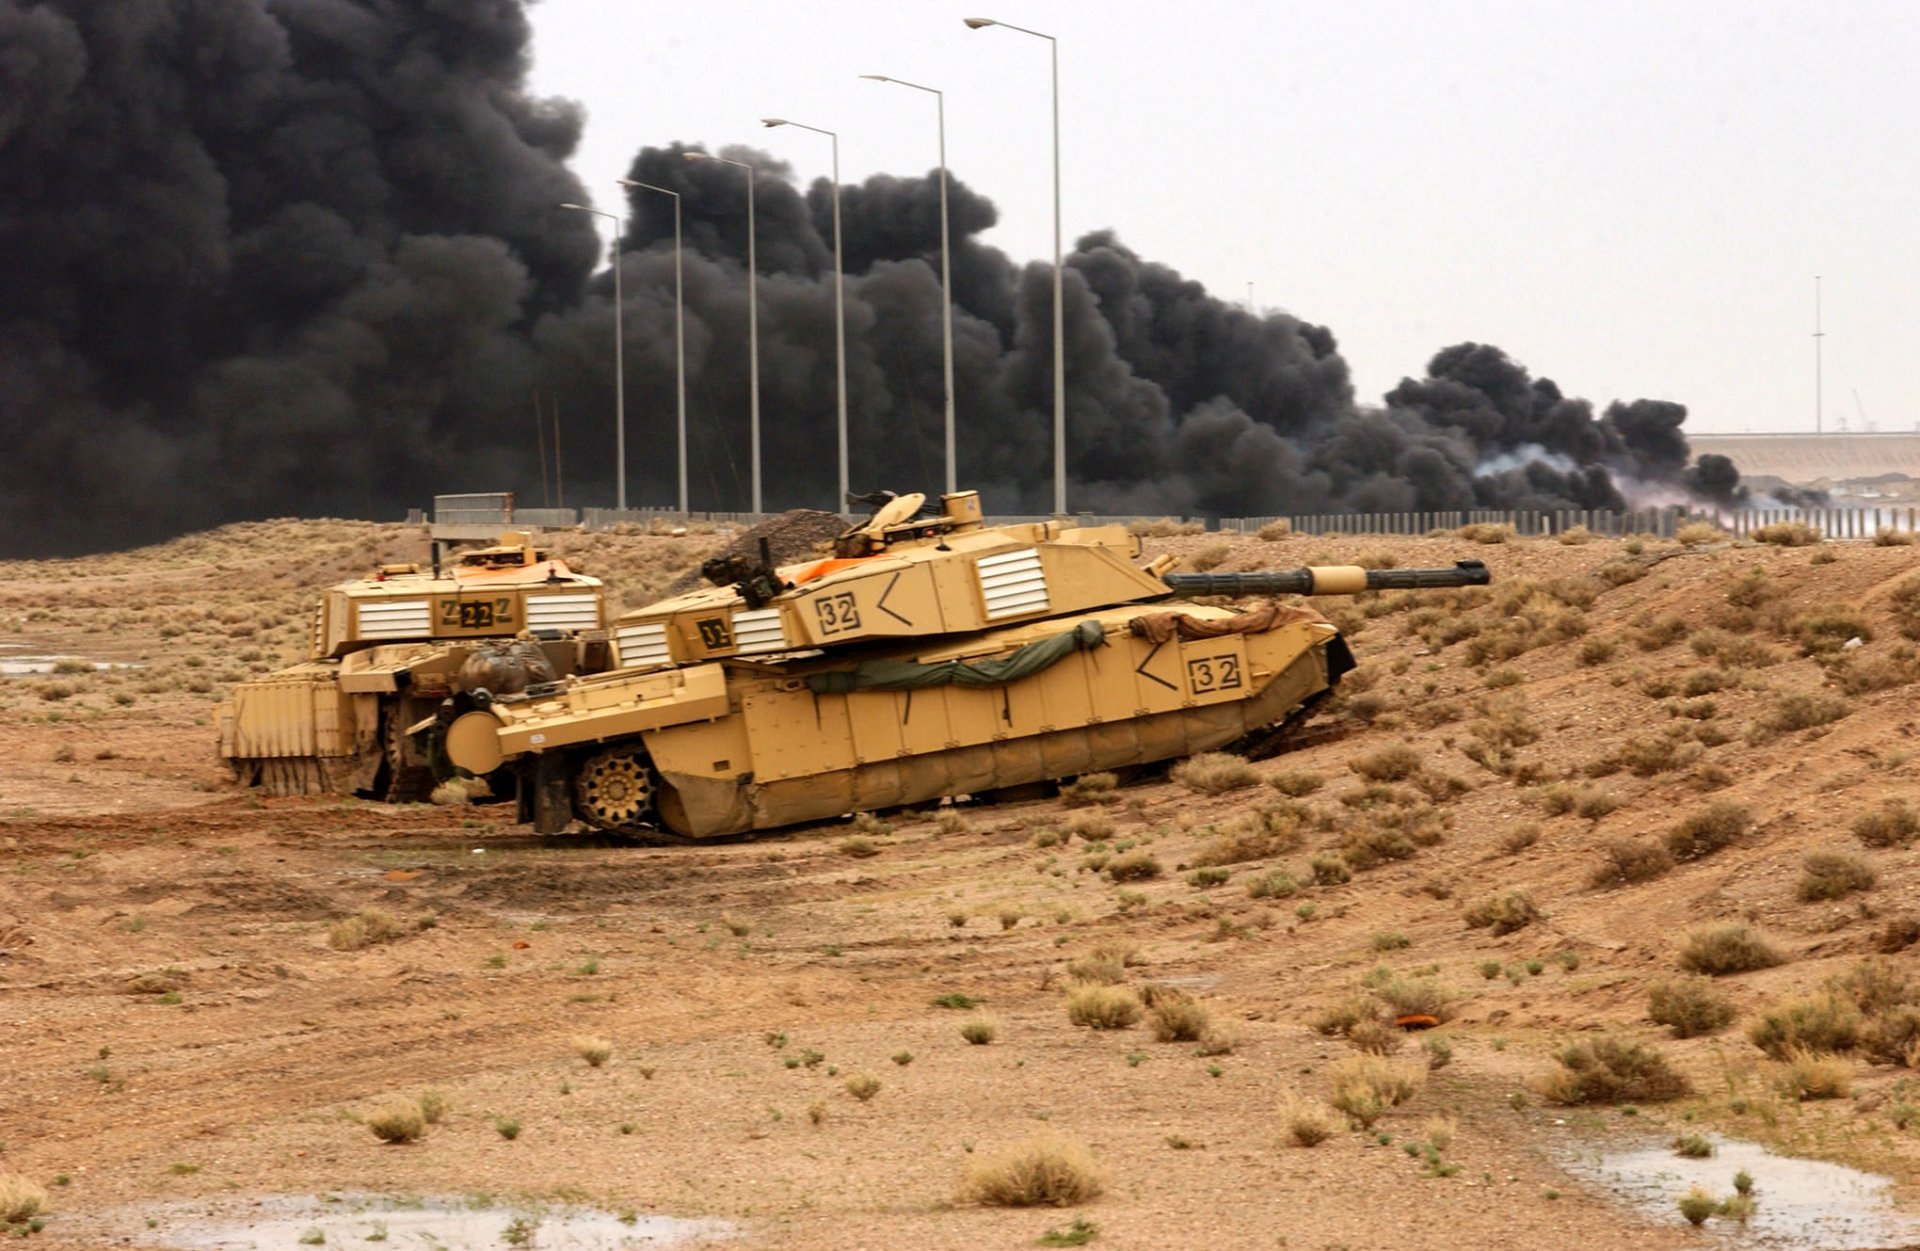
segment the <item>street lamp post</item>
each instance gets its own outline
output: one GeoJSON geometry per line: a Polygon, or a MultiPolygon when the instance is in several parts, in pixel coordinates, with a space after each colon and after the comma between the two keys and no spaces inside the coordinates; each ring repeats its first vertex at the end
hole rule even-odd
{"type": "Polygon", "coordinates": [[[1047,40],[1050,44],[1052,61],[1054,224],[1055,261],[1053,299],[1053,325],[1055,354],[1054,371],[1055,514],[1064,514],[1066,510],[1066,462],[1062,259],[1060,184],[1059,91],[1057,40],[1052,36],[988,18],[965,18],[964,24],[974,30],[997,26],[1047,40]]]}
{"type": "Polygon", "coordinates": [[[837,400],[838,490],[832,511],[839,512],[847,507],[846,498],[849,492],[849,464],[843,271],[838,141],[836,132],[781,118],[762,118],[763,125],[770,127],[788,125],[828,136],[831,140],[833,196],[832,203],[835,273],[837,400]]]}
{"type": "Polygon", "coordinates": [[[615,223],[615,235],[610,250],[610,261],[614,276],[616,327],[616,451],[617,509],[626,509],[626,475],[623,348],[624,343],[619,240],[624,231],[623,219],[618,215],[572,203],[563,203],[558,206],[567,210],[580,211],[607,218],[615,223]]]}
{"type": "Polygon", "coordinates": [[[946,491],[950,494],[957,491],[955,424],[955,394],[953,368],[952,296],[951,291],[947,172],[944,137],[944,91],[883,75],[872,74],[861,77],[874,81],[899,85],[930,93],[936,97],[939,141],[939,184],[943,309],[945,410],[946,491]]]}
{"type": "Polygon", "coordinates": [[[762,510],[762,489],[759,382],[757,343],[757,265],[755,241],[754,202],[755,167],[748,163],[689,150],[682,155],[687,161],[709,160],[741,168],[747,172],[748,194],[748,241],[747,272],[749,299],[750,423],[751,473],[751,511],[758,515],[762,510]]]}
{"type": "Polygon", "coordinates": [[[678,508],[683,517],[688,511],[688,463],[685,394],[684,325],[680,194],[665,188],[633,180],[620,179],[620,185],[629,189],[649,190],[672,197],[674,212],[675,303],[676,343],[678,483],[678,508]]]}

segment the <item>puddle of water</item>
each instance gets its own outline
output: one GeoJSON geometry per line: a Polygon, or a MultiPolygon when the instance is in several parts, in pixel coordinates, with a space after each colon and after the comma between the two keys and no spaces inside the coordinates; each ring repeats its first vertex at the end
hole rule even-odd
{"type": "MultiPolygon", "coordinates": [[[[82,657],[47,655],[23,655],[0,659],[0,677],[41,676],[53,674],[59,662],[80,661],[89,665],[95,671],[143,668],[140,664],[125,662],[92,661],[82,657]]],[[[20,645],[2,645],[11,647],[20,645]]]]}
{"type": "Polygon", "coordinates": [[[241,1213],[183,1203],[145,1214],[159,1222],[149,1237],[180,1251],[307,1251],[314,1246],[379,1251],[384,1247],[441,1251],[492,1251],[519,1246],[551,1251],[621,1251],[669,1248],[695,1239],[728,1236],[732,1228],[720,1222],[642,1215],[626,1216],[573,1206],[478,1206],[457,1197],[438,1196],[401,1199],[384,1195],[263,1196],[241,1213]]]}
{"type": "MultiPolygon", "coordinates": [[[[1755,1210],[1740,1238],[1745,1245],[1851,1251],[1902,1246],[1920,1241],[1920,1219],[1898,1212],[1891,1203],[1891,1179],[1827,1162],[1776,1155],[1757,1143],[1704,1134],[1715,1146],[1714,1156],[1696,1159],[1681,1157],[1668,1146],[1585,1155],[1568,1161],[1571,1171],[1602,1184],[1658,1221],[1681,1222],[1676,1200],[1696,1183],[1723,1199],[1733,1193],[1732,1176],[1745,1169],[1754,1179],[1755,1210]]],[[[1708,1228],[1730,1225],[1714,1217],[1708,1228]]]]}

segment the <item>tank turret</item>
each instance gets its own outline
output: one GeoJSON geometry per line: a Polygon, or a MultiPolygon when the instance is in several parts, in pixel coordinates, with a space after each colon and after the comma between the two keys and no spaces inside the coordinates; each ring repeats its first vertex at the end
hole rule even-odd
{"type": "Polygon", "coordinates": [[[947,495],[928,513],[923,495],[878,496],[872,516],[838,536],[829,555],[777,568],[750,555],[708,564],[709,586],[626,613],[614,627],[615,671],[536,687],[447,719],[446,750],[453,764],[479,775],[507,769],[518,778],[522,818],[551,833],[579,820],[606,830],[662,829],[694,838],[766,829],[848,813],[996,793],[1097,771],[1132,768],[1260,737],[1314,705],[1354,663],[1340,632],[1310,607],[1271,601],[1239,609],[1182,597],[1313,594],[1486,585],[1487,569],[1472,561],[1444,569],[1370,571],[1348,566],[1230,575],[1172,574],[1170,556],[1142,562],[1139,541],[1122,526],[1072,526],[1056,521],[986,526],[973,491],[947,495]]]}
{"type": "Polygon", "coordinates": [[[354,793],[395,801],[425,799],[434,785],[433,744],[419,741],[406,728],[432,713],[444,700],[483,685],[516,693],[565,675],[605,667],[612,653],[604,640],[605,598],[600,580],[575,572],[522,531],[507,531],[497,545],[459,552],[444,568],[392,563],[322,591],[314,617],[308,661],[237,685],[218,711],[220,752],[241,781],[275,794],[354,793]]]}

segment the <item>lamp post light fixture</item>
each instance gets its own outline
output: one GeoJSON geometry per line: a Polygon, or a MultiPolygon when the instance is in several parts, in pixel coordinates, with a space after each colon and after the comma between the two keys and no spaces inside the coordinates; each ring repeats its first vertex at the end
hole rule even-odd
{"type": "Polygon", "coordinates": [[[1066,462],[1062,256],[1060,184],[1059,89],[1057,41],[1053,36],[993,19],[976,17],[963,19],[965,26],[975,30],[997,26],[1047,40],[1050,44],[1052,59],[1053,182],[1054,186],[1054,287],[1053,292],[1054,372],[1054,438],[1055,475],[1054,510],[1057,515],[1066,512],[1066,462]]]}
{"type": "Polygon", "coordinates": [[[828,136],[831,140],[832,156],[832,206],[835,273],[838,489],[832,511],[838,513],[847,507],[846,498],[849,491],[849,453],[844,304],[844,283],[837,133],[784,118],[761,118],[763,125],[770,128],[788,125],[828,136]]]}
{"type": "Polygon", "coordinates": [[[675,306],[676,343],[678,484],[678,508],[683,517],[688,511],[688,463],[685,394],[684,325],[680,194],[666,188],[634,180],[620,179],[619,184],[626,188],[652,191],[672,197],[674,212],[675,306]]]}
{"type": "Polygon", "coordinates": [[[607,218],[615,223],[615,235],[610,248],[610,262],[614,277],[615,294],[616,348],[616,451],[617,509],[626,509],[626,474],[623,347],[624,341],[619,240],[624,231],[624,221],[619,215],[572,203],[563,203],[557,206],[564,210],[580,211],[607,218]]]}
{"type": "Polygon", "coordinates": [[[759,384],[757,341],[757,267],[755,239],[754,203],[755,167],[748,163],[697,151],[683,152],[684,159],[691,161],[709,160],[741,168],[747,172],[748,197],[747,202],[747,241],[748,245],[747,270],[749,305],[750,427],[751,471],[751,511],[758,515],[762,510],[762,489],[759,384]]]}
{"type": "Polygon", "coordinates": [[[860,76],[871,81],[895,84],[929,93],[936,97],[939,145],[939,184],[944,351],[946,491],[950,494],[957,491],[955,420],[956,405],[953,370],[952,295],[951,291],[947,170],[944,135],[944,91],[884,75],[869,74],[860,76]]]}

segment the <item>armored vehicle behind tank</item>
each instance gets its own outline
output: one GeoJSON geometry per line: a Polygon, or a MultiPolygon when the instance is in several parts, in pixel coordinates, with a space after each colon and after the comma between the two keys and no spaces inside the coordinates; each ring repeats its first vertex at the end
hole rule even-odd
{"type": "Polygon", "coordinates": [[[435,783],[434,743],[406,731],[449,697],[482,689],[510,696],[569,675],[606,667],[611,653],[602,631],[607,619],[601,581],[572,571],[521,531],[508,531],[497,546],[461,552],[449,567],[424,570],[414,564],[384,565],[369,576],[337,585],[323,593],[312,624],[309,660],[235,686],[218,713],[220,753],[244,784],[258,785],[271,794],[344,793],[400,802],[427,799],[435,783]]]}
{"type": "Polygon", "coordinates": [[[1354,594],[1368,589],[1481,586],[1489,576],[1478,562],[1437,570],[1304,569],[1197,585],[1168,572],[1171,556],[1139,564],[1140,543],[1121,526],[1074,527],[1052,522],[986,527],[973,491],[944,496],[937,516],[918,516],[924,496],[900,496],[839,538],[832,556],[776,569],[738,558],[707,570],[716,585],[626,613],[614,628],[617,670],[541,687],[450,717],[446,748],[453,763],[478,775],[509,768],[518,776],[521,818],[554,833],[577,819],[602,830],[661,830],[691,839],[730,834],[1130,768],[1226,746],[1282,725],[1331,690],[1354,662],[1340,632],[1312,609],[1270,602],[1246,611],[1183,600],[1179,594],[1354,594]]]}

